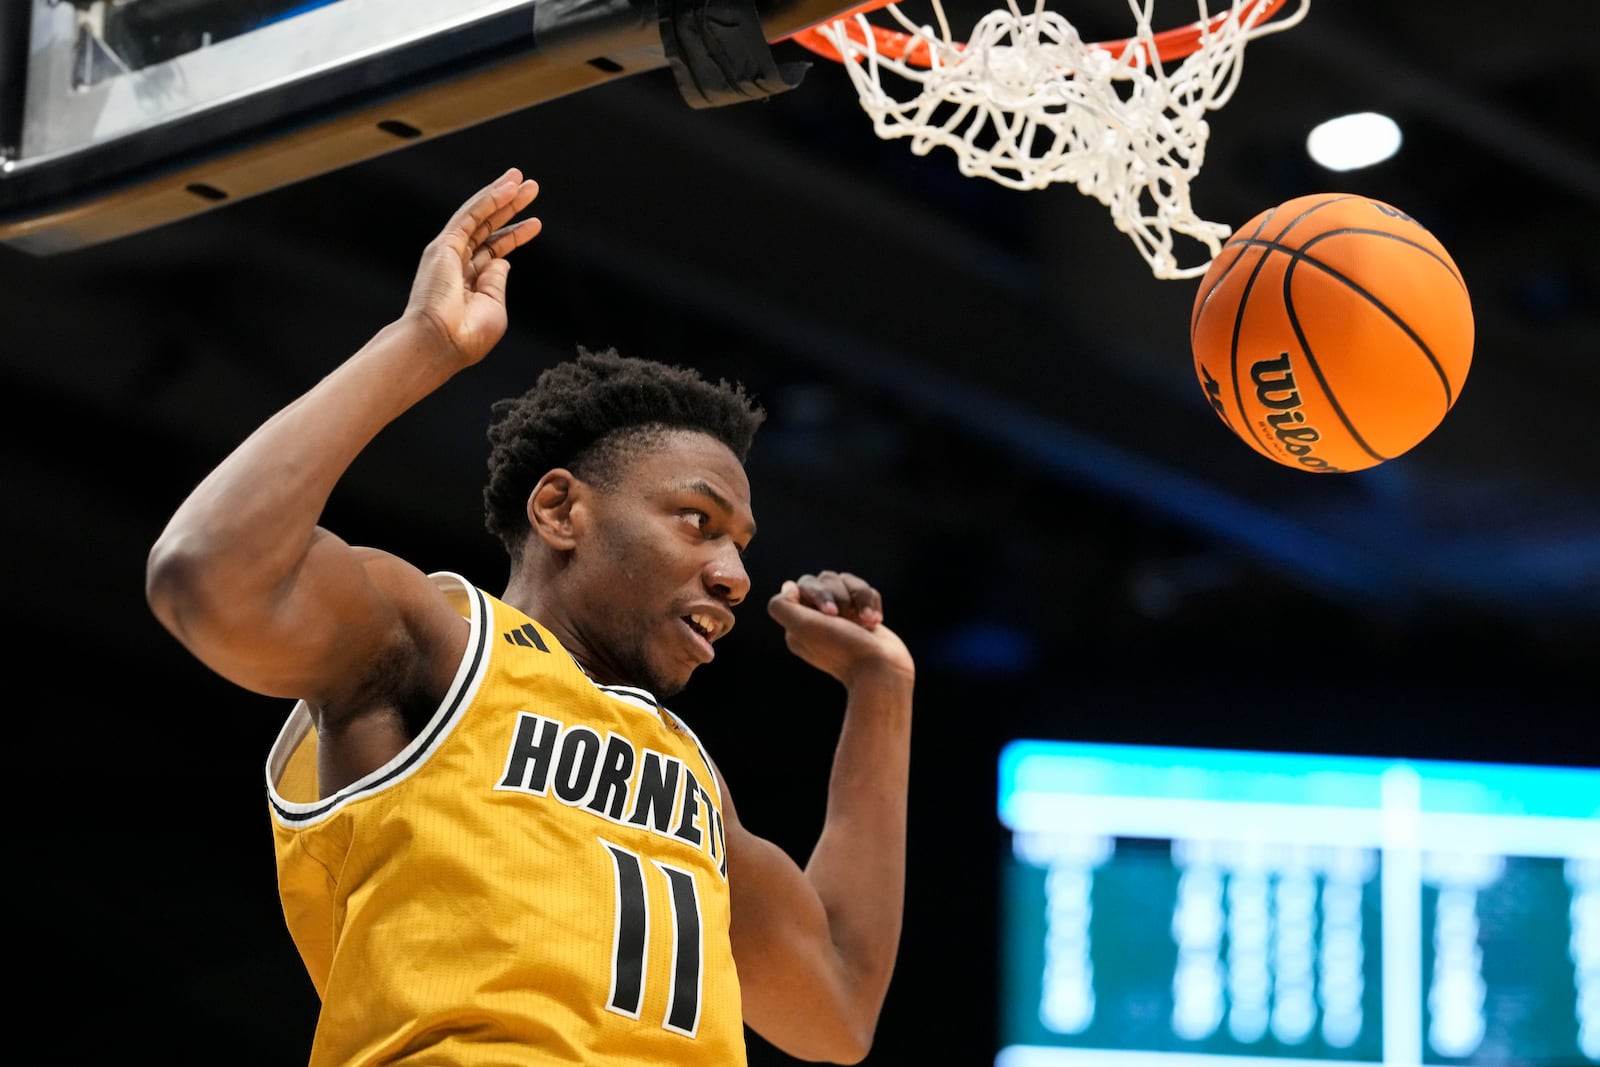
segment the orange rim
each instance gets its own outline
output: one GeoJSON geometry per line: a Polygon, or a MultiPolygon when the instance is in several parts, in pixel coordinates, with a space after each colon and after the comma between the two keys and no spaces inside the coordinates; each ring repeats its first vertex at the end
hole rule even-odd
{"type": "MultiPolygon", "coordinates": [[[[1201,21],[1153,34],[1152,40],[1156,54],[1163,63],[1183,58],[1197,51],[1202,34],[1213,32],[1233,14],[1231,10],[1201,21]]],[[[869,24],[868,28],[878,54],[925,68],[931,65],[928,42],[920,36],[869,24]]],[[[844,62],[844,58],[829,40],[814,26],[797,32],[787,37],[813,52],[836,62],[844,62]]],[[[856,44],[865,44],[859,25],[852,17],[888,6],[896,0],[870,0],[827,21],[846,20],[847,34],[856,44]]],[[[1257,24],[1273,17],[1285,0],[1265,0],[1265,6],[1251,24],[1257,24]]],[[[1115,53],[1126,47],[1132,38],[1098,43],[1101,49],[1115,53]]],[[[964,42],[955,42],[956,49],[965,48],[964,42]]]]}

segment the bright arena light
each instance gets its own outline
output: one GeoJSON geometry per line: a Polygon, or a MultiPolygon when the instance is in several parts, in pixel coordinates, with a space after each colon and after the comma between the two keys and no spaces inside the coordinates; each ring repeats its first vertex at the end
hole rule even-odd
{"type": "Polygon", "coordinates": [[[1322,123],[1311,131],[1307,139],[1307,152],[1316,163],[1332,171],[1348,171],[1373,165],[1389,158],[1397,152],[1402,141],[1401,131],[1393,119],[1379,113],[1362,112],[1342,116],[1322,123]]]}

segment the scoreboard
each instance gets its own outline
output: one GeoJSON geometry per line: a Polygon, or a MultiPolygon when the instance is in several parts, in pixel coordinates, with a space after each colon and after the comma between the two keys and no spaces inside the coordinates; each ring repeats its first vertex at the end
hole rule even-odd
{"type": "Polygon", "coordinates": [[[1017,740],[1004,748],[999,763],[998,813],[1009,844],[1001,864],[999,1067],[1285,1067],[1346,1062],[1401,1067],[1456,1063],[1492,1067],[1577,1067],[1600,1063],[1600,769],[1017,740]]]}

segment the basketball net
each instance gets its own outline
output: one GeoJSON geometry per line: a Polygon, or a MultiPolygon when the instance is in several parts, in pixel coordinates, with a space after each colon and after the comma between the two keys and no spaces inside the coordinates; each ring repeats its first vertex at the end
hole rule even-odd
{"type": "Polygon", "coordinates": [[[1070,22],[1038,1],[1026,15],[1014,0],[982,16],[964,42],[953,38],[940,0],[931,0],[937,27],[916,24],[889,0],[875,0],[830,22],[794,34],[792,39],[822,56],[842,63],[880,139],[910,138],[913,152],[924,156],[937,146],[952,150],[963,176],[987,178],[1015,190],[1037,190],[1056,183],[1070,183],[1108,208],[1117,228],[1131,238],[1157,278],[1190,278],[1202,275],[1232,230],[1195,214],[1188,187],[1202,166],[1209,129],[1205,115],[1227,103],[1240,79],[1244,46],[1256,37],[1290,28],[1303,18],[1311,0],[1301,0],[1288,16],[1269,22],[1286,0],[1214,0],[1221,13],[1209,15],[1206,0],[1197,0],[1198,22],[1157,33],[1151,23],[1154,0],[1128,0],[1137,32],[1123,41],[1085,43],[1070,22]],[[1180,266],[1173,235],[1190,237],[1210,251],[1203,262],[1180,266]],[[865,14],[880,9],[901,27],[900,31],[870,24],[865,14]]]}

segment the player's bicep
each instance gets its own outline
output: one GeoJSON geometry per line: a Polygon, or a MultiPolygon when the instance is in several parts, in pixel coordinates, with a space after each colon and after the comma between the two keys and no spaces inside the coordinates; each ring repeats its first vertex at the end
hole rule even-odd
{"type": "Polygon", "coordinates": [[[375,549],[347,546],[329,534],[318,539],[307,556],[306,567],[278,612],[275,625],[280,632],[278,682],[285,695],[338,703],[343,688],[362,684],[373,664],[434,658],[426,653],[444,627],[461,627],[461,618],[427,575],[403,559],[375,549]]]}
{"type": "Polygon", "coordinates": [[[318,704],[336,697],[338,689],[405,640],[410,627],[406,620],[426,595],[438,596],[427,577],[403,561],[376,550],[353,547],[326,530],[318,529],[296,567],[271,588],[196,610],[180,636],[195,655],[228,680],[264,695],[307,699],[318,704]]]}
{"type": "Polygon", "coordinates": [[[730,937],[739,975],[745,1022],[772,1045],[803,1058],[830,1058],[851,1016],[848,980],[831,936],[828,918],[822,901],[798,864],[781,847],[744,829],[723,786],[732,906],[730,937]]]}
{"type": "Polygon", "coordinates": [[[734,831],[728,842],[730,892],[732,896],[731,940],[740,979],[746,1021],[762,1035],[782,1047],[781,1034],[793,1021],[820,1018],[833,998],[827,917],[820,901],[796,863],[775,844],[743,831],[734,831]]]}

